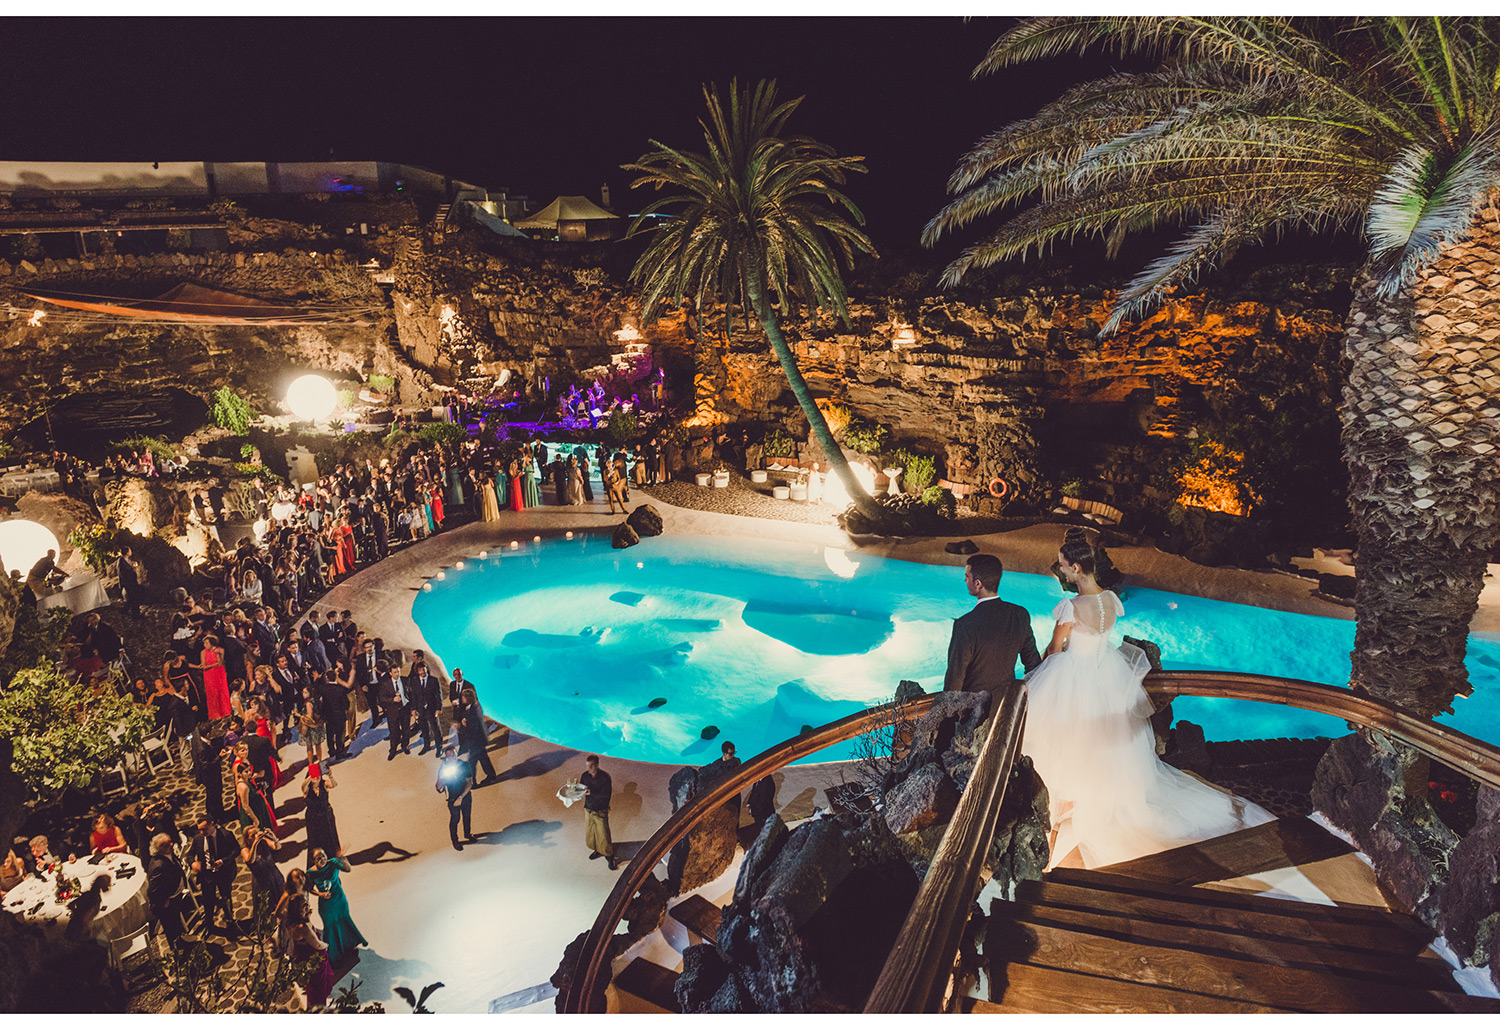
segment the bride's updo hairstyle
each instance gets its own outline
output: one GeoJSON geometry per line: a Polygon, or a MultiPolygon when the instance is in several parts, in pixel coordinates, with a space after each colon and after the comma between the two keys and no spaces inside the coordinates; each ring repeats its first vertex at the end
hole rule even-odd
{"type": "Polygon", "coordinates": [[[1095,553],[1092,544],[1086,541],[1070,541],[1063,544],[1060,548],[1060,553],[1067,564],[1077,567],[1081,573],[1091,576],[1095,575],[1095,553]]]}

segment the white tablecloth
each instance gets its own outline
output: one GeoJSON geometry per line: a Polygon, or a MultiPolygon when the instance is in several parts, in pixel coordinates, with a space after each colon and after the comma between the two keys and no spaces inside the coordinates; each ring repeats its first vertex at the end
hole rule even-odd
{"type": "Polygon", "coordinates": [[[91,573],[70,576],[62,582],[58,591],[41,597],[39,603],[41,607],[64,606],[78,614],[82,614],[100,607],[107,606],[110,602],[103,583],[99,578],[91,573]]]}
{"type": "MultiPolygon", "coordinates": [[[[100,911],[94,922],[95,938],[103,942],[126,935],[146,924],[150,916],[147,898],[147,875],[140,861],[129,853],[103,856],[93,865],[91,857],[62,865],[64,874],[79,881],[81,889],[87,890],[97,876],[106,872],[111,876],[111,886],[102,894],[100,911]]],[[[41,925],[45,931],[60,934],[70,919],[68,902],[57,902],[54,878],[33,876],[6,893],[3,908],[26,922],[41,925]]]]}

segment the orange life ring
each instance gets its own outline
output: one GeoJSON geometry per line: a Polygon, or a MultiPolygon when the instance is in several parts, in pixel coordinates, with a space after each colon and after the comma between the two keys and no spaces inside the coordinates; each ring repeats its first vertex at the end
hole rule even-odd
{"type": "Polygon", "coordinates": [[[988,487],[989,492],[992,497],[998,499],[1002,498],[1008,493],[1009,487],[1005,480],[999,477],[995,477],[989,482],[988,487]]]}

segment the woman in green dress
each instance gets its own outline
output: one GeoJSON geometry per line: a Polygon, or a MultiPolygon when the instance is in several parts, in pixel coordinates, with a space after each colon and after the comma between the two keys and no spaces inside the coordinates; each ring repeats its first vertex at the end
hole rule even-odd
{"type": "Polygon", "coordinates": [[[308,886],[319,898],[319,911],[328,948],[330,964],[337,969],[345,965],[358,947],[368,943],[351,919],[347,899],[341,885],[340,872],[349,873],[351,864],[343,857],[342,848],[331,861],[322,848],[314,848],[311,853],[311,863],[308,874],[308,886]]]}

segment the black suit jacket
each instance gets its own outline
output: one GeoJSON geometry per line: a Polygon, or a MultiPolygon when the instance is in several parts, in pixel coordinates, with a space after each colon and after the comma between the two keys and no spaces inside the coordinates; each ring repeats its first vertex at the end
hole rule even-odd
{"type": "Polygon", "coordinates": [[[223,828],[219,826],[210,837],[200,833],[194,837],[189,846],[189,865],[194,861],[201,863],[203,871],[200,876],[216,875],[224,881],[232,881],[238,868],[240,848],[233,835],[223,828]],[[215,859],[222,861],[222,865],[216,874],[212,873],[212,864],[215,859]]]}
{"type": "Polygon", "coordinates": [[[118,563],[118,578],[122,591],[131,596],[138,590],[139,584],[137,573],[129,560],[121,558],[118,563]]]}
{"type": "Polygon", "coordinates": [[[420,683],[415,672],[405,676],[407,696],[411,703],[420,710],[435,713],[442,708],[442,683],[429,671],[424,684],[420,683]]]}
{"type": "Polygon", "coordinates": [[[975,608],[954,622],[944,689],[952,691],[994,691],[1011,687],[1016,683],[1015,666],[1019,655],[1028,673],[1041,662],[1026,610],[1018,605],[995,598],[976,603],[975,608]]]}

